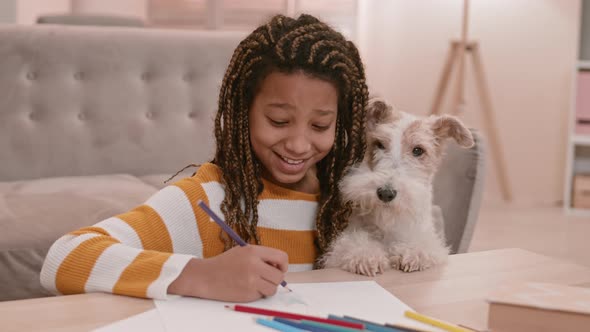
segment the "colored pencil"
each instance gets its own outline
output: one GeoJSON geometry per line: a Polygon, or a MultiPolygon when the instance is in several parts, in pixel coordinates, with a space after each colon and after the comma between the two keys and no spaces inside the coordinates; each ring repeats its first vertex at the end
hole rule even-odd
{"type": "MultiPolygon", "coordinates": [[[[224,231],[239,245],[243,247],[248,244],[230,227],[214,212],[201,200],[199,200],[198,205],[218,224],[222,229],[224,231]]],[[[288,290],[292,291],[287,285],[286,281],[283,281],[279,284],[288,290]]]]}
{"type": "Polygon", "coordinates": [[[429,332],[422,329],[407,326],[398,324],[391,324],[387,323],[385,324],[381,324],[361,319],[345,315],[344,314],[344,319],[348,319],[350,321],[357,322],[365,325],[369,331],[368,326],[383,327],[388,329],[392,329],[391,332],[429,332]]]}
{"type": "MultiPolygon", "coordinates": [[[[358,332],[359,330],[360,329],[346,327],[333,324],[307,320],[304,319],[300,322],[305,326],[316,327],[320,327],[333,332],[358,332]]],[[[337,322],[341,322],[343,321],[339,321],[337,322]]]]}
{"type": "Polygon", "coordinates": [[[272,329],[284,332],[303,332],[307,330],[300,329],[286,324],[285,324],[275,321],[268,319],[261,318],[257,318],[255,321],[259,324],[265,326],[272,328],[272,329]]]}
{"type": "Polygon", "coordinates": [[[298,328],[311,332],[330,332],[332,331],[319,327],[311,326],[300,323],[300,321],[292,320],[284,318],[276,317],[274,317],[273,320],[292,326],[298,328]]]}
{"type": "Polygon", "coordinates": [[[331,319],[346,321],[350,322],[359,323],[364,325],[366,330],[374,332],[406,332],[408,331],[401,330],[396,328],[390,327],[377,323],[359,319],[353,318],[349,316],[340,317],[335,315],[329,315],[328,318],[331,319]]]}
{"type": "Polygon", "coordinates": [[[405,316],[414,320],[437,327],[450,332],[471,332],[466,329],[450,323],[446,322],[421,314],[411,311],[405,311],[405,316]]]}
{"type": "Polygon", "coordinates": [[[244,305],[235,305],[231,306],[227,305],[225,307],[236,311],[261,315],[285,318],[289,319],[302,320],[314,321],[328,324],[341,326],[350,328],[358,330],[364,330],[364,325],[356,323],[346,322],[324,318],[280,311],[260,308],[246,306],[244,305]]]}

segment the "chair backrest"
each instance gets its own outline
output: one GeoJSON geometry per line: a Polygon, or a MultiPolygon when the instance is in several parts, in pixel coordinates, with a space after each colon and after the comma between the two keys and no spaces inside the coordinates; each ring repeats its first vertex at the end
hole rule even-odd
{"type": "Polygon", "coordinates": [[[434,179],[433,198],[434,204],[440,207],[443,215],[445,236],[448,244],[451,248],[451,253],[464,253],[468,250],[478,216],[482,197],[485,172],[485,146],[478,131],[472,130],[475,140],[475,145],[469,149],[460,148],[453,140],[447,143],[446,153],[443,159],[441,166],[434,179]]]}

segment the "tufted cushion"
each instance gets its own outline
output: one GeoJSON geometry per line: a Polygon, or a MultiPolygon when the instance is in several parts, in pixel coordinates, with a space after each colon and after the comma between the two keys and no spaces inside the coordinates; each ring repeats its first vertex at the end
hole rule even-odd
{"type": "Polygon", "coordinates": [[[137,176],[140,180],[158,189],[161,189],[168,185],[172,184],[186,177],[190,177],[194,175],[199,167],[188,167],[184,169],[181,168],[175,172],[167,174],[152,174],[141,176],[137,176]]]}
{"type": "MultiPolygon", "coordinates": [[[[150,175],[140,176],[139,179],[147,184],[148,184],[156,188],[161,189],[165,187],[167,183],[164,182],[171,178],[173,174],[157,174],[155,175],[150,175]]],[[[178,177],[178,176],[168,182],[168,184],[169,184],[179,180],[182,177],[178,177]]]]}
{"type": "Polygon", "coordinates": [[[130,175],[102,175],[103,176],[55,178],[9,182],[0,182],[0,300],[5,300],[43,296],[47,294],[41,287],[39,281],[39,274],[46,252],[53,242],[67,232],[96,223],[104,219],[126,211],[143,202],[158,189],[130,175]]]}
{"type": "Polygon", "coordinates": [[[244,35],[236,33],[144,29],[140,28],[57,26],[20,26],[0,25],[0,161],[0,181],[62,176],[126,173],[137,175],[160,173],[172,173],[186,164],[203,162],[210,159],[213,149],[212,125],[221,81],[233,50],[244,35]]]}
{"type": "Polygon", "coordinates": [[[30,248],[26,249],[0,250],[0,267],[2,271],[0,274],[0,301],[4,301],[51,296],[52,294],[41,286],[40,281],[40,273],[44,259],[48,250],[47,248],[30,248]]]}

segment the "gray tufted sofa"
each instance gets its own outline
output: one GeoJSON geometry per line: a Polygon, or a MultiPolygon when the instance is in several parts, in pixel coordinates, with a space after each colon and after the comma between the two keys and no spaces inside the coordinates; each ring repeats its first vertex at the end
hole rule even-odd
{"type": "Polygon", "coordinates": [[[244,35],[235,33],[181,31],[132,28],[105,28],[43,25],[39,26],[0,26],[0,300],[46,295],[38,282],[38,272],[48,247],[62,234],[127,210],[140,203],[163,186],[163,181],[185,165],[207,161],[213,150],[212,124],[221,81],[232,52],[244,35]]]}
{"type": "MultiPolygon", "coordinates": [[[[185,165],[209,161],[213,150],[212,126],[220,83],[232,52],[244,35],[239,33],[181,31],[134,28],[57,26],[0,26],[0,301],[49,295],[40,286],[38,276],[46,251],[58,237],[70,231],[125,211],[142,202],[164,185],[163,181],[185,165]]],[[[466,251],[479,207],[482,172],[481,143],[467,153],[451,145],[445,164],[437,178],[435,196],[446,221],[445,231],[454,252],[466,251]]]]}

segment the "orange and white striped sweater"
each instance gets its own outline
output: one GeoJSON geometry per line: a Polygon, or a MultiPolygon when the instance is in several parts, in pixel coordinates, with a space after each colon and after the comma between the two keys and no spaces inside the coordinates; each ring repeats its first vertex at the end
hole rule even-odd
{"type": "MultiPolygon", "coordinates": [[[[161,299],[166,298],[168,285],[175,280],[191,258],[210,258],[223,252],[223,243],[219,237],[221,230],[196,204],[201,199],[222,217],[220,206],[225,194],[221,181],[221,170],[213,164],[203,164],[193,177],[184,179],[157,192],[142,205],[126,213],[101,221],[93,226],[80,229],[67,234],[56,241],[49,250],[41,272],[41,283],[47,289],[57,294],[69,294],[89,292],[106,292],[131,296],[161,299]]],[[[264,180],[264,189],[259,197],[258,216],[258,233],[262,245],[283,250],[289,255],[289,271],[311,270],[317,254],[314,243],[315,231],[315,219],[318,196],[289,190],[264,180]]]]}

